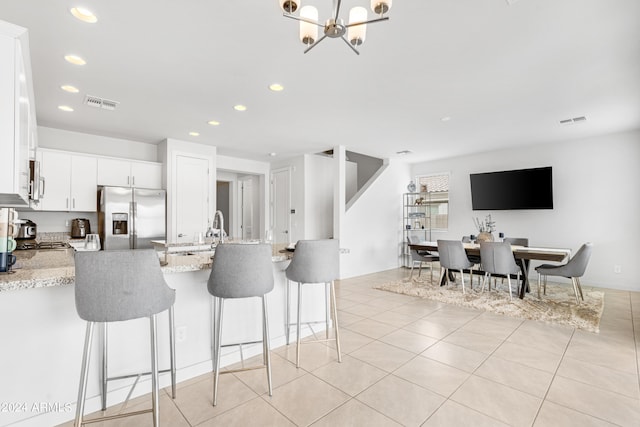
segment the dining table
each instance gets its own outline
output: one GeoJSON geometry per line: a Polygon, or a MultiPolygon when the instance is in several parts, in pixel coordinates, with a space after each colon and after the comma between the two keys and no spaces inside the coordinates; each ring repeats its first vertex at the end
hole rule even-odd
{"type": "MultiPolygon", "coordinates": [[[[528,269],[528,261],[534,260],[539,261],[562,262],[571,257],[571,250],[563,248],[539,247],[528,247],[517,245],[511,245],[514,257],[522,272],[523,284],[520,288],[519,293],[519,298],[523,299],[525,295],[529,290],[528,269]]],[[[428,241],[408,245],[410,249],[422,251],[437,252],[438,248],[437,242],[428,241]]],[[[472,255],[480,258],[480,247],[479,243],[462,242],[463,246],[468,256],[472,255]]],[[[443,286],[446,284],[447,276],[443,274],[440,285],[443,286]]]]}

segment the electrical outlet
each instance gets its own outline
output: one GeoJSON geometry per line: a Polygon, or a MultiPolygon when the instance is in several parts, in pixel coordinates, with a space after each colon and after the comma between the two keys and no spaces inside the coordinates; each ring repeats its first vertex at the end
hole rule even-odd
{"type": "Polygon", "coordinates": [[[175,332],[177,342],[183,342],[187,340],[187,329],[186,325],[181,327],[177,327],[176,330],[176,334],[175,332]]]}
{"type": "Polygon", "coordinates": [[[614,265],[614,273],[617,274],[621,274],[622,272],[622,266],[620,265],[614,265]]]}
{"type": "Polygon", "coordinates": [[[69,227],[70,223],[69,220],[66,220],[65,223],[65,227],[69,227]]]}

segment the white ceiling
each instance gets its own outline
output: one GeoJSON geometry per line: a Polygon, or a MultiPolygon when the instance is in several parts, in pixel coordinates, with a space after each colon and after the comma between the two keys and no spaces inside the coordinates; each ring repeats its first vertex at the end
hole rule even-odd
{"type": "MultiPolygon", "coordinates": [[[[415,162],[512,146],[559,141],[640,128],[640,1],[632,0],[395,0],[388,22],[369,24],[367,38],[358,57],[339,39],[327,39],[307,54],[298,39],[298,23],[283,17],[277,0],[94,0],[0,0],[0,19],[29,28],[38,125],[152,143],[171,138],[216,145],[220,153],[270,161],[269,152],[279,153],[276,159],[343,145],[349,150],[380,157],[397,157],[396,151],[411,150],[414,154],[404,159],[415,162]],[[99,110],[82,104],[85,93],[121,102],[116,111],[99,110]],[[72,18],[69,8],[83,5],[98,15],[98,24],[87,24],[72,18]],[[62,59],[71,52],[87,59],[85,67],[72,66],[62,59]],[[586,115],[586,123],[561,126],[559,120],[586,115]],[[75,96],[59,89],[62,84],[72,84],[81,90],[75,96]],[[278,94],[268,90],[269,83],[282,83],[286,89],[278,94]],[[76,109],[70,114],[56,109],[63,103],[76,109]],[[242,114],[231,108],[240,102],[249,108],[242,114]],[[211,118],[222,122],[217,128],[206,124],[211,118]],[[189,131],[201,132],[199,137],[188,136],[189,131]]],[[[302,0],[319,6],[321,21],[330,15],[330,0],[302,0]]],[[[343,0],[343,17],[354,4],[369,7],[369,0],[343,0]]]]}

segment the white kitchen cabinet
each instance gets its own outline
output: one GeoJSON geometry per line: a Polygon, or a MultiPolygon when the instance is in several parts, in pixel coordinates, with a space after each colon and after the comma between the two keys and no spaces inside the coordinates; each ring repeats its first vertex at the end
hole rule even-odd
{"type": "Polygon", "coordinates": [[[0,20],[0,150],[2,154],[0,158],[0,206],[29,206],[29,165],[30,155],[34,155],[36,140],[36,130],[35,111],[31,75],[27,30],[0,20]]]}
{"type": "Polygon", "coordinates": [[[97,179],[98,185],[117,186],[158,189],[161,188],[162,165],[158,163],[133,161],[121,159],[103,158],[98,158],[98,166],[97,179]]]}
{"type": "Polygon", "coordinates": [[[41,150],[42,158],[41,170],[46,183],[40,209],[44,211],[67,211],[96,212],[97,182],[96,172],[97,166],[97,158],[93,156],[86,156],[57,151],[41,150]]]}

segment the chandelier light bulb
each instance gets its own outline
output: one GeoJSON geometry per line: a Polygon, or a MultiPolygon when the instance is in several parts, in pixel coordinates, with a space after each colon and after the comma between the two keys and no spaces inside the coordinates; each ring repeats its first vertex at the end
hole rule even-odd
{"type": "Polygon", "coordinates": [[[379,15],[383,15],[384,14],[390,10],[392,6],[392,0],[371,0],[371,10],[375,13],[379,15]]]}
{"type": "MultiPolygon", "coordinates": [[[[358,46],[365,42],[366,36],[366,24],[348,27],[348,39],[353,46],[358,46]]],[[[367,19],[367,10],[363,7],[353,7],[349,13],[349,24],[360,22],[365,22],[367,19]]]]}
{"type": "MultiPolygon", "coordinates": [[[[304,45],[310,45],[314,44],[317,38],[318,34],[318,26],[314,24],[304,21],[300,21],[300,39],[304,45]]],[[[300,17],[316,22],[318,21],[318,10],[313,6],[308,5],[300,8],[300,17]]]]}
{"type": "Polygon", "coordinates": [[[292,0],[279,0],[281,9],[286,13],[291,13],[295,12],[298,8],[298,3],[300,3],[300,1],[292,0]]]}

